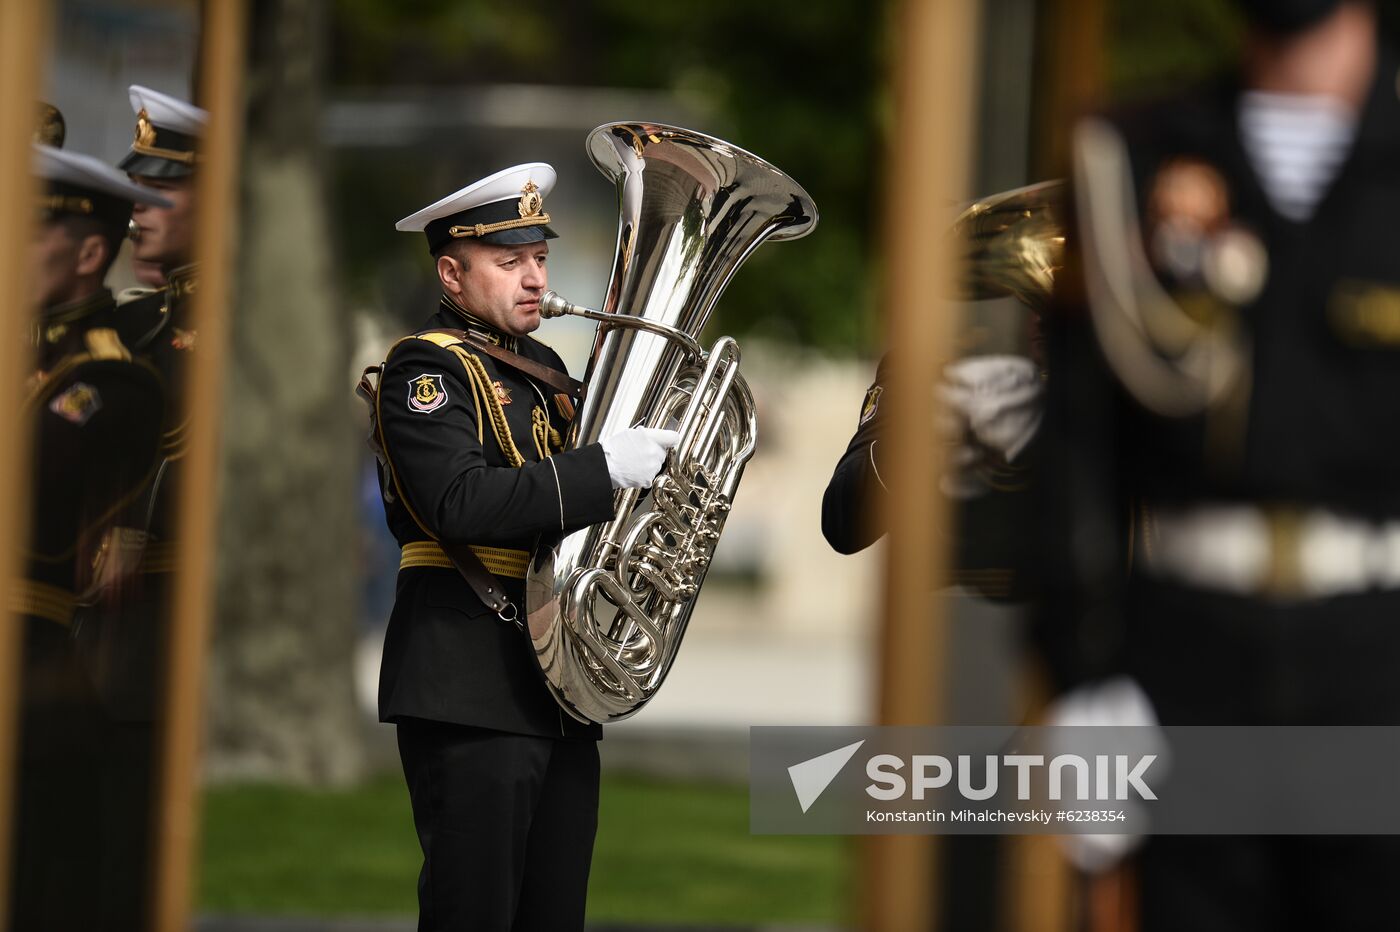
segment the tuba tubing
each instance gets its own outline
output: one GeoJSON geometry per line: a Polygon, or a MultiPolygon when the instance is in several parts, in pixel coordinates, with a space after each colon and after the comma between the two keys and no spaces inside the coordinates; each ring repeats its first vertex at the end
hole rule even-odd
{"type": "Polygon", "coordinates": [[[566,444],[572,450],[636,425],[677,429],[682,435],[650,490],[618,490],[613,519],[538,545],[526,586],[527,625],[536,659],[550,693],[564,710],[581,721],[608,723],[633,716],[660,688],[675,658],[746,464],[755,449],[757,426],[753,397],[739,370],[740,352],[733,338],[721,337],[707,351],[697,339],[720,295],[739,266],[762,242],[800,238],[816,227],[817,207],[801,186],[762,159],[719,139],[678,127],[640,122],[603,125],[590,133],[586,147],[595,166],[616,183],[620,215],[614,264],[601,309],[577,306],[551,292],[541,302],[541,316],[577,315],[600,323],[585,377],[584,394],[566,444]]]}

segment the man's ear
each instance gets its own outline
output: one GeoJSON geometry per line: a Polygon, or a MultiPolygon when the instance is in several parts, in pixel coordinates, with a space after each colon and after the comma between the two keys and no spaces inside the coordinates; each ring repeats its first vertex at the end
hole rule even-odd
{"type": "Polygon", "coordinates": [[[105,270],[109,256],[110,245],[105,237],[97,234],[91,234],[84,237],[79,246],[76,271],[79,276],[101,275],[105,270]]]}
{"type": "Polygon", "coordinates": [[[439,255],[436,261],[436,265],[440,280],[445,291],[454,296],[460,294],[462,288],[461,281],[463,270],[461,262],[450,255],[439,255]]]}

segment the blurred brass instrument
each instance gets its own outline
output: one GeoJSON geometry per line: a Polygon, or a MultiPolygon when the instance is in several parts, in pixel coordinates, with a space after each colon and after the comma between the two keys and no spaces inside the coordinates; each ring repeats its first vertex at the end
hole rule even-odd
{"type": "Polygon", "coordinates": [[[616,492],[613,520],[573,533],[536,551],[527,585],[528,630],[549,690],[564,710],[579,720],[606,723],[633,716],[659,689],[675,658],[745,465],[755,449],[757,423],[753,397],[738,370],[739,350],[733,339],[722,336],[707,352],[696,339],[737,267],[764,241],[794,240],[812,231],[819,217],[813,201],[799,185],[763,160],[724,141],[689,130],[649,123],[619,123],[596,128],[586,144],[594,165],[617,184],[620,219],[614,265],[601,310],[579,307],[549,291],[541,302],[542,316],[576,315],[601,323],[586,375],[585,393],[567,443],[573,449],[635,425],[677,429],[682,437],[649,491],[633,489],[616,492]]]}
{"type": "Polygon", "coordinates": [[[950,229],[963,270],[959,297],[964,300],[983,300],[1011,296],[1037,311],[1045,311],[1052,296],[1056,272],[1063,268],[1065,244],[1063,205],[1066,194],[1063,180],[1054,180],[995,194],[971,204],[960,213],[950,229]]]}

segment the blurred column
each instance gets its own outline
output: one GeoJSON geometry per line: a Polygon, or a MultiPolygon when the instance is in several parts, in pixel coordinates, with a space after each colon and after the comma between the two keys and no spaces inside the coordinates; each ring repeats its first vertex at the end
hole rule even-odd
{"type": "MultiPolygon", "coordinates": [[[[889,405],[890,423],[912,426],[887,438],[890,542],[886,550],[884,613],[879,648],[879,723],[885,725],[930,725],[943,720],[947,641],[943,605],[930,595],[938,581],[929,579],[930,566],[946,566],[946,507],[933,478],[942,472],[944,451],[933,439],[933,378],[951,356],[956,321],[951,313],[931,313],[952,290],[952,255],[947,249],[945,204],[967,192],[976,92],[977,0],[905,0],[892,11],[897,50],[892,81],[895,105],[884,170],[883,286],[891,378],[882,402],[889,405]]],[[[938,908],[933,880],[938,870],[936,838],[922,835],[868,836],[863,847],[861,927],[873,930],[934,929],[938,908]]]]}
{"type": "Polygon", "coordinates": [[[182,487],[178,490],[180,514],[173,615],[180,622],[170,626],[160,792],[157,817],[154,928],[159,932],[188,932],[197,846],[197,803],[211,596],[212,543],[214,536],[216,461],[231,285],[232,250],[237,224],[238,155],[244,115],[242,85],[245,54],[246,8],[244,0],[204,2],[196,101],[211,113],[199,181],[196,241],[202,276],[193,315],[200,342],[199,365],[190,368],[187,387],[191,426],[182,487]]]}
{"type": "MultiPolygon", "coordinates": [[[[29,370],[27,329],[29,300],[25,286],[36,193],[30,170],[32,134],[39,94],[42,50],[48,48],[49,6],[44,0],[3,0],[0,4],[0,125],[11,129],[0,136],[0,215],[13,221],[0,225],[0,398],[22,399],[22,374],[29,370]]],[[[0,607],[5,616],[0,622],[0,917],[8,916],[14,778],[21,627],[5,607],[0,607]]],[[[18,404],[0,405],[0,435],[8,439],[0,448],[0,578],[8,582],[19,577],[19,541],[27,516],[21,483],[31,432],[22,428],[18,404]]]]}
{"type": "MultiPolygon", "coordinates": [[[[1070,132],[1076,120],[1102,100],[1106,54],[1106,0],[1052,0],[1042,4],[1041,18],[1037,26],[1036,84],[1033,95],[1033,135],[1029,156],[1035,177],[1065,177],[1068,171],[1070,132]]],[[[1011,932],[1069,932],[1072,928],[1106,932],[1128,928],[1118,924],[1126,913],[1121,873],[1114,871],[1077,891],[1075,872],[1051,835],[1027,835],[1008,838],[1006,867],[1010,905],[1008,925],[1011,932]]],[[[1051,695],[1033,671],[1024,677],[1022,704],[1028,720],[1036,723],[1051,695]]]]}
{"type": "Polygon", "coordinates": [[[1034,110],[1034,136],[1031,159],[1037,177],[1064,176],[1068,171],[1070,130],[1075,120],[1101,99],[1105,77],[1107,0],[1049,0],[1045,3],[1037,41],[1039,48],[1034,110]]]}

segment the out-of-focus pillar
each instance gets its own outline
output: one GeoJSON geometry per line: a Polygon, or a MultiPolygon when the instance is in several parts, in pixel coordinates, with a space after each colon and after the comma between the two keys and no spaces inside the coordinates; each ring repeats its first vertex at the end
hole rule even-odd
{"type": "MultiPolygon", "coordinates": [[[[883,477],[890,490],[883,621],[879,647],[879,717],[882,725],[934,724],[943,719],[946,658],[945,613],[930,596],[937,581],[930,578],[930,567],[946,565],[946,510],[935,479],[943,470],[944,449],[935,443],[932,406],[934,377],[951,356],[956,322],[952,314],[936,312],[950,294],[954,271],[946,233],[949,201],[966,195],[976,93],[977,0],[904,0],[893,10],[897,54],[892,82],[895,106],[884,170],[882,245],[884,259],[882,296],[891,374],[883,399],[890,423],[911,425],[882,440],[883,477]]],[[[869,836],[863,845],[861,926],[871,930],[922,930],[936,927],[937,844],[932,836],[869,836]]]]}
{"type": "MultiPolygon", "coordinates": [[[[30,171],[32,130],[36,119],[43,51],[47,46],[49,8],[45,0],[3,0],[0,4],[0,125],[8,129],[0,135],[0,215],[8,219],[0,227],[0,396],[12,400],[0,407],[0,435],[7,439],[0,447],[0,580],[9,581],[19,577],[19,543],[27,514],[22,486],[30,439],[19,405],[13,401],[22,397],[22,374],[29,369],[27,330],[29,308],[27,260],[35,215],[35,185],[30,171]]],[[[17,703],[23,630],[6,604],[0,608],[0,719],[0,929],[9,914],[9,893],[17,737],[17,703]]]]}
{"type": "Polygon", "coordinates": [[[1108,3],[1104,0],[1050,0],[1045,3],[1038,42],[1040,46],[1034,122],[1035,136],[1032,146],[1032,162],[1041,178],[1066,174],[1069,166],[1069,137],[1074,121],[1102,99],[1105,79],[1108,3]]]}
{"type": "MultiPolygon", "coordinates": [[[[1064,176],[1068,171],[1070,134],[1075,121],[1102,100],[1105,80],[1107,3],[1103,0],[1051,0],[1043,4],[1039,28],[1031,162],[1038,177],[1064,176]]],[[[1118,894],[1124,876],[1114,871],[1086,887],[1078,884],[1073,870],[1053,837],[1028,835],[1008,837],[1006,865],[1009,900],[1008,928],[1013,932],[1063,932],[1087,928],[1094,932],[1122,932],[1130,927],[1119,924],[1127,913],[1118,894]],[[1109,911],[1103,907],[1108,901],[1116,905],[1109,911]]],[[[1029,721],[1037,721],[1050,697],[1046,684],[1038,676],[1024,677],[1023,704],[1029,721]]]]}
{"type": "Polygon", "coordinates": [[[218,439],[236,225],[240,142],[244,119],[242,84],[246,53],[246,0],[220,0],[204,3],[197,102],[211,113],[198,183],[196,250],[201,266],[201,279],[192,312],[199,337],[199,364],[189,368],[187,385],[190,434],[179,497],[179,542],[168,655],[154,879],[154,928],[159,932],[185,932],[189,929],[198,833],[198,796],[208,636],[210,622],[218,439]]]}

